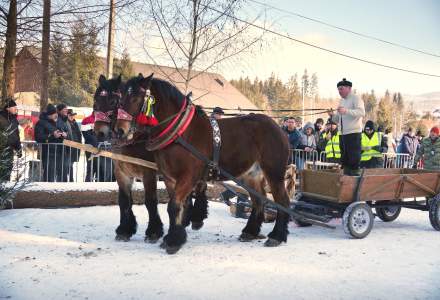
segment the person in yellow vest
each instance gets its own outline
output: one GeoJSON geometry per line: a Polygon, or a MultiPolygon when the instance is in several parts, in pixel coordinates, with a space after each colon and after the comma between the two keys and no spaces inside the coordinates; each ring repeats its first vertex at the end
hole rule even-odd
{"type": "Polygon", "coordinates": [[[362,135],[361,144],[361,168],[383,168],[384,161],[382,153],[387,151],[386,141],[383,137],[383,133],[375,130],[375,125],[373,121],[370,120],[366,122],[362,135]]]}
{"type": "Polygon", "coordinates": [[[323,133],[321,138],[319,142],[319,146],[325,151],[326,155],[326,161],[333,163],[340,163],[341,156],[340,145],[340,135],[337,123],[330,118],[327,122],[326,127],[329,127],[327,132],[323,133]]]}

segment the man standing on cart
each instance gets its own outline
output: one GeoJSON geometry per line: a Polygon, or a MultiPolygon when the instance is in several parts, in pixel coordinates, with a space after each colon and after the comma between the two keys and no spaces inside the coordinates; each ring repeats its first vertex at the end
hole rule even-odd
{"type": "Polygon", "coordinates": [[[361,136],[363,125],[363,118],[365,115],[365,111],[364,102],[359,97],[352,93],[352,83],[344,78],[337,85],[338,91],[341,97],[340,103],[335,113],[332,109],[329,113],[330,117],[339,124],[340,136],[341,159],[341,163],[344,171],[344,175],[356,176],[360,176],[361,144],[361,136]]]}

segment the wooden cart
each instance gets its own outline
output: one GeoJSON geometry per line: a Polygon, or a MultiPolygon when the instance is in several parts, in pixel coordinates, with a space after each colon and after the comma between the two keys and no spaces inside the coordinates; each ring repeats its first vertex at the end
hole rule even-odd
{"type": "MultiPolygon", "coordinates": [[[[295,210],[325,216],[329,219],[336,217],[342,217],[343,226],[346,233],[355,238],[363,238],[367,236],[373,227],[374,219],[372,208],[374,208],[377,217],[386,222],[394,221],[399,215],[402,207],[420,210],[429,212],[429,218],[433,228],[440,231],[440,172],[411,169],[364,169],[361,176],[349,176],[343,175],[341,170],[322,170],[318,171],[308,170],[301,171],[300,191],[295,204],[295,210]]],[[[301,227],[309,224],[298,222],[301,227]]]]}

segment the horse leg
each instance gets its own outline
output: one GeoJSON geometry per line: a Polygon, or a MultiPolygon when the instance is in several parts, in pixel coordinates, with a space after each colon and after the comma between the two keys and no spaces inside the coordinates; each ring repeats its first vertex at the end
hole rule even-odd
{"type": "Polygon", "coordinates": [[[191,210],[190,216],[193,230],[199,230],[204,224],[203,220],[207,218],[208,214],[208,199],[206,195],[207,185],[205,181],[201,181],[196,185],[195,192],[195,197],[194,206],[191,210]]]}
{"type": "Polygon", "coordinates": [[[137,222],[132,210],[132,187],[133,179],[126,176],[119,171],[116,171],[115,173],[117,181],[119,187],[118,202],[120,210],[120,224],[116,230],[116,240],[128,241],[136,232],[137,228],[137,222]]]}
{"type": "Polygon", "coordinates": [[[176,182],[174,195],[170,200],[167,211],[168,211],[170,223],[168,233],[164,238],[164,242],[161,246],[165,248],[168,254],[175,254],[183,245],[187,239],[187,234],[184,226],[187,202],[187,198],[190,194],[193,186],[191,178],[187,179],[189,176],[179,181],[176,182]]]}
{"type": "Polygon", "coordinates": [[[160,218],[158,211],[157,186],[156,172],[150,171],[146,171],[143,177],[143,181],[145,196],[145,205],[148,211],[149,216],[149,220],[147,228],[145,232],[145,242],[154,243],[158,241],[164,234],[163,229],[163,224],[160,218]]]}
{"type": "MultiPolygon", "coordinates": [[[[260,234],[261,226],[264,220],[264,208],[259,199],[252,195],[250,196],[252,203],[252,207],[251,214],[246,225],[242,231],[242,233],[239,238],[239,240],[245,242],[257,239],[265,238],[266,237],[260,234]]],[[[250,181],[244,182],[251,187],[264,196],[266,195],[264,188],[264,180],[254,180],[250,181]]]]}
{"type": "MultiPolygon", "coordinates": [[[[289,215],[285,212],[278,210],[275,225],[271,233],[269,233],[268,238],[265,243],[265,246],[272,247],[280,245],[283,242],[287,242],[288,229],[289,215]]],[[[288,209],[289,206],[289,199],[283,180],[275,180],[272,178],[268,178],[268,182],[270,186],[273,197],[276,203],[280,204],[288,209]]]]}

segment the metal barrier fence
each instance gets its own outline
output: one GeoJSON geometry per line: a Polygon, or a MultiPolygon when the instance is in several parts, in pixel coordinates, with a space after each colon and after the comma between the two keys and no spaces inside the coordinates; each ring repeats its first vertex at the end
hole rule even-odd
{"type": "MultiPolygon", "coordinates": [[[[87,153],[78,149],[54,143],[49,143],[41,144],[33,142],[22,142],[23,156],[14,160],[14,166],[11,178],[11,181],[24,180],[35,182],[98,182],[115,181],[113,171],[114,167],[112,159],[103,157],[96,157],[87,152],[87,153]]],[[[110,150],[110,143],[99,143],[100,149],[110,150]]]]}
{"type": "MultiPolygon", "coordinates": [[[[297,164],[297,169],[304,169],[305,164],[308,162],[313,162],[313,169],[323,169],[328,167],[328,165],[319,163],[334,163],[334,160],[328,160],[326,157],[326,153],[323,151],[319,153],[315,150],[311,151],[307,151],[300,149],[291,149],[290,151],[289,162],[297,164]]],[[[383,153],[383,168],[410,168],[413,166],[414,158],[408,154],[398,153],[383,153]]],[[[419,163],[417,168],[421,168],[421,164],[419,163]]]]}

